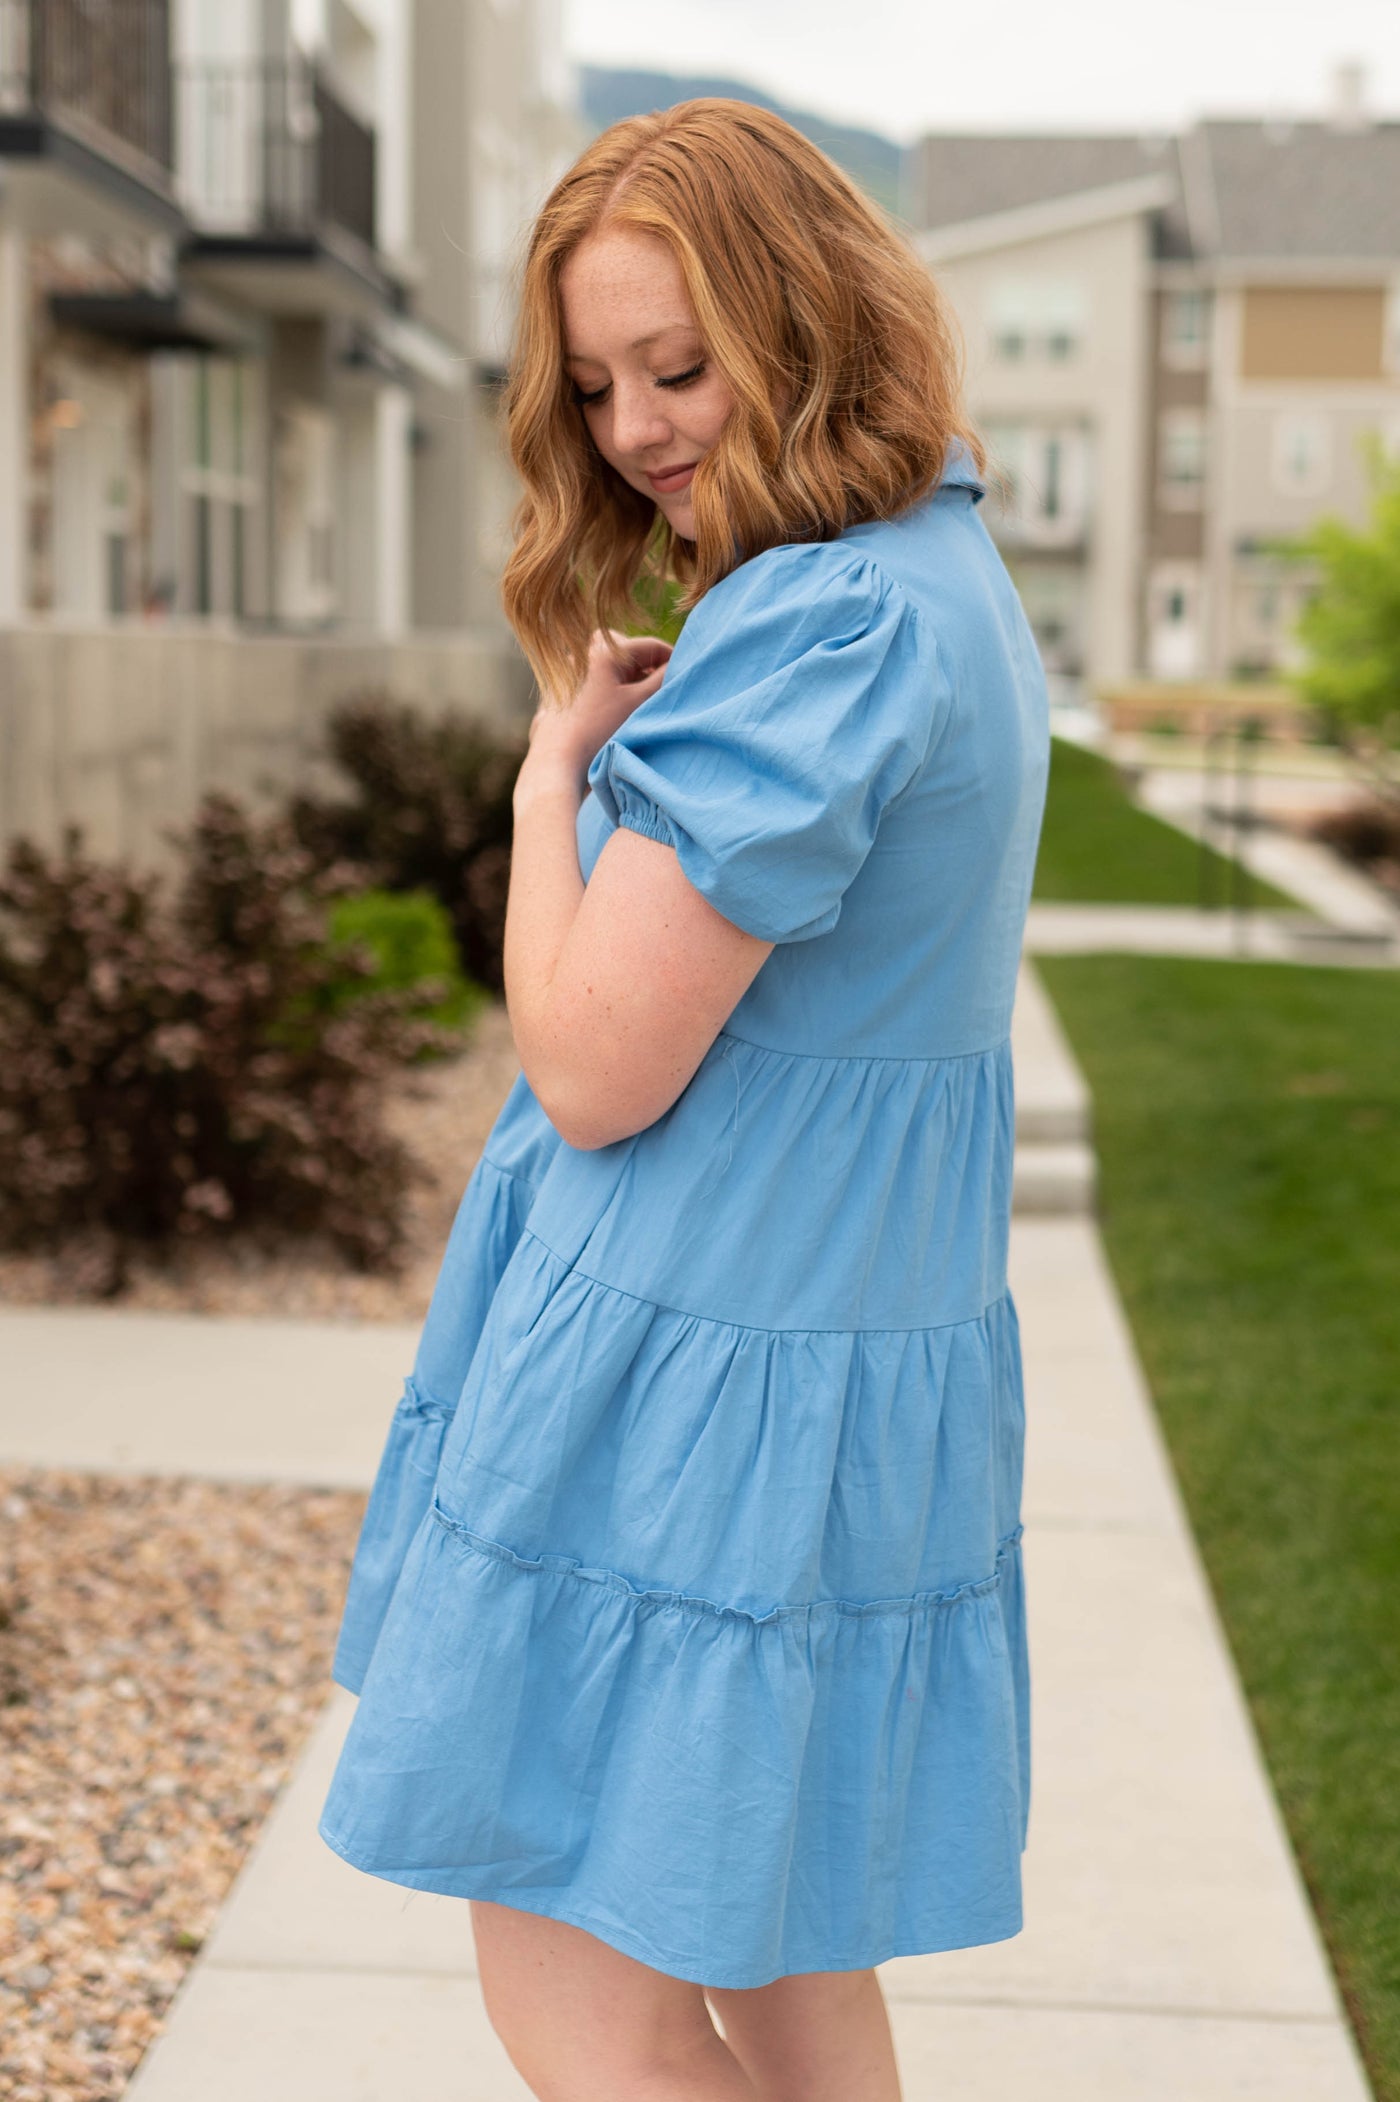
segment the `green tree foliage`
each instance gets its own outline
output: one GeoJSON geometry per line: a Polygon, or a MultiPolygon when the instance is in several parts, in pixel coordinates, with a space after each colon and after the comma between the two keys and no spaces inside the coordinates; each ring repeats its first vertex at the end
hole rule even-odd
{"type": "MultiPolygon", "coordinates": [[[[1324,714],[1340,740],[1381,766],[1388,754],[1391,774],[1400,744],[1400,459],[1389,457],[1374,436],[1365,447],[1373,492],[1369,524],[1361,531],[1333,516],[1323,517],[1293,551],[1317,565],[1320,586],[1300,616],[1297,632],[1307,658],[1293,679],[1301,694],[1324,714]]],[[[1392,784],[1400,794],[1400,777],[1392,784]]]]}

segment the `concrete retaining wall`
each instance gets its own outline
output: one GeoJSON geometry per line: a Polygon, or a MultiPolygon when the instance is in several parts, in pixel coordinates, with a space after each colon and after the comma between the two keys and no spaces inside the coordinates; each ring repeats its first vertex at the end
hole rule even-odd
{"type": "Polygon", "coordinates": [[[81,825],[89,852],[151,866],[170,859],[164,829],[188,821],[205,790],[219,788],[263,809],[297,788],[332,787],[337,777],[324,760],[323,725],[331,707],[350,695],[376,688],[435,712],[449,709],[520,729],[529,719],[533,683],[511,640],[489,632],[443,632],[388,643],[375,638],[222,635],[203,630],[0,628],[0,846],[21,835],[54,845],[69,822],[81,825]]]}

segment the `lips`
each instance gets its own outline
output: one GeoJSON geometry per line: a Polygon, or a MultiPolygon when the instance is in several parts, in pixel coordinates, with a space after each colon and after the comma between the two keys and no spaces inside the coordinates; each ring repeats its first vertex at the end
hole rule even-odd
{"type": "Polygon", "coordinates": [[[677,493],[688,486],[698,462],[690,462],[656,473],[647,472],[647,479],[658,494],[677,493]]]}

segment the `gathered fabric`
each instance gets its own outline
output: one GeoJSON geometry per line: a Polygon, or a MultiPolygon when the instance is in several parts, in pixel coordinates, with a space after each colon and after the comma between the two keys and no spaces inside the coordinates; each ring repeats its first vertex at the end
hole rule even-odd
{"type": "Polygon", "coordinates": [[[361,1869],[413,1888],[495,1900],[575,1923],[670,1974],[721,1987],[1007,1938],[1022,1926],[1020,1868],[1029,1830],[1031,1733],[1021,1509],[1025,1414],[1019,1333],[1006,1270],[1015,1118],[1009,1023],[1049,757],[1044,682],[1016,597],[975,509],[982,485],[955,451],[939,489],[907,515],[758,555],[710,590],[691,615],[663,683],[596,755],[577,831],[585,880],[619,828],[664,840],[718,911],[777,945],[675,1104],[642,1133],[587,1152],[560,1140],[522,1075],[511,1090],[463,1196],[410,1378],[393,1416],[351,1575],[333,1675],[361,1696],[320,1819],[325,1841],[361,1869]]]}

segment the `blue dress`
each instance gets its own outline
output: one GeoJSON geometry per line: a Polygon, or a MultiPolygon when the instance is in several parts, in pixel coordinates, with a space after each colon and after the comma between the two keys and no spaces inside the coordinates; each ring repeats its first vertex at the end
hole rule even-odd
{"type": "Polygon", "coordinates": [[[492,1900],[576,1924],[664,1973],[723,1988],[1004,1939],[1018,1933],[1030,1786],[1029,1682],[1020,1542],[1024,1415],[1017,1319],[1006,1276],[1013,1142],[1010,1018],[1045,791],[1049,742],[1044,677],[1014,589],[976,508],[982,485],[958,446],[937,489],[902,517],[758,554],[712,588],[691,614],[662,685],[596,754],[577,827],[584,878],[616,825],[673,844],[687,877],[725,916],[776,946],[672,1108],[639,1134],[590,1151],[562,1142],[521,1076],[511,1090],[461,1201],[411,1377],[391,1425],[353,1567],[333,1676],[360,1696],[319,1823],[326,1843],[360,1870],[416,1889],[492,1900]]]}

